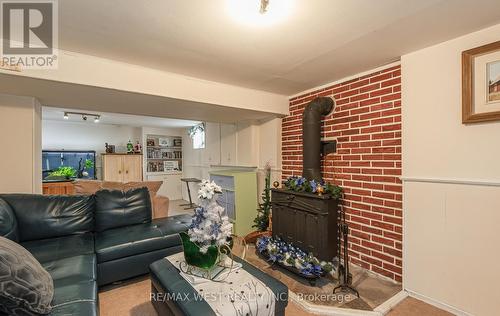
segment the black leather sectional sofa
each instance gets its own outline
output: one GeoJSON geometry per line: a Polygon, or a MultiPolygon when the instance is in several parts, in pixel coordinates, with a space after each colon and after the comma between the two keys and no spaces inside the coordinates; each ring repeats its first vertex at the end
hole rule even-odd
{"type": "Polygon", "coordinates": [[[181,243],[178,233],[187,229],[191,219],[189,215],[181,215],[152,220],[150,199],[147,189],[143,188],[126,192],[102,190],[91,196],[50,196],[19,194],[4,194],[0,196],[9,207],[2,207],[0,202],[0,235],[19,243],[32,253],[53,278],[55,290],[52,315],[98,315],[98,286],[148,273],[149,264],[182,249],[181,243]]]}

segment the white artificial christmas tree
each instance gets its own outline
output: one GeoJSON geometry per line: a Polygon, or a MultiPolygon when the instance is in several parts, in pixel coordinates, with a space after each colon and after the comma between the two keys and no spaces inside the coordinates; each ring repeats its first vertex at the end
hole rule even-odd
{"type": "Polygon", "coordinates": [[[200,206],[195,209],[195,214],[192,219],[192,222],[188,231],[191,241],[197,243],[200,247],[200,252],[205,253],[211,245],[220,246],[228,244],[228,237],[230,237],[232,232],[232,225],[225,214],[225,210],[216,201],[216,194],[221,192],[221,188],[214,181],[203,180],[199,185],[198,197],[200,200],[200,206]]]}

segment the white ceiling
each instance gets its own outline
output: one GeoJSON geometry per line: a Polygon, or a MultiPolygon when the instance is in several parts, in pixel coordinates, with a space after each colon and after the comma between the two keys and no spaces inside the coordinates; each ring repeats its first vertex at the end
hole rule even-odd
{"type": "Polygon", "coordinates": [[[229,16],[226,2],[238,0],[150,0],[146,1],[128,0],[66,0],[59,2],[59,45],[61,49],[107,58],[215,81],[289,95],[397,60],[403,54],[489,26],[500,22],[500,0],[291,0],[293,7],[287,18],[271,26],[248,26],[229,16]]]}
{"type": "MultiPolygon", "coordinates": [[[[175,119],[154,117],[124,114],[101,112],[91,112],[65,108],[43,107],[42,114],[42,120],[73,122],[83,122],[81,115],[70,114],[68,119],[64,119],[64,112],[81,112],[100,115],[100,120],[98,124],[123,125],[129,126],[144,127],[176,128],[191,127],[201,122],[197,121],[183,120],[175,119]]],[[[87,124],[95,124],[93,121],[94,117],[88,117],[87,124]]]]}

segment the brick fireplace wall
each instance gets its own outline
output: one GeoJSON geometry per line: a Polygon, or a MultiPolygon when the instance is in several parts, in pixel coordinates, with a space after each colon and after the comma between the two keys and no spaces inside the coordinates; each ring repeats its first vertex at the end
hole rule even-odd
{"type": "Polygon", "coordinates": [[[323,179],[337,183],[344,188],[345,196],[342,203],[346,212],[346,218],[350,227],[350,258],[353,263],[400,282],[402,278],[402,185],[400,180],[401,172],[401,69],[398,65],[295,97],[290,100],[290,115],[284,118],[282,124],[282,140],[283,178],[302,174],[302,115],[305,105],[317,96],[332,96],[337,104],[334,112],[322,120],[322,137],[337,139],[337,153],[328,155],[322,162],[323,179]]]}

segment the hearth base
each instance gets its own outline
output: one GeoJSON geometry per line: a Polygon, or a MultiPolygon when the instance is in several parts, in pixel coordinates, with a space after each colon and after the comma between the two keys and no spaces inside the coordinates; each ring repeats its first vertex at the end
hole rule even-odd
{"type": "Polygon", "coordinates": [[[302,278],[285,269],[278,268],[267,261],[256,253],[254,245],[248,245],[246,260],[258,268],[287,285],[290,291],[290,298],[300,305],[306,310],[313,312],[321,312],[323,314],[328,314],[330,309],[334,315],[342,315],[339,310],[345,310],[346,314],[353,315],[353,312],[359,311],[359,315],[369,315],[380,307],[385,302],[400,292],[402,288],[401,284],[354,265],[350,265],[353,284],[359,292],[360,298],[351,293],[338,293],[333,294],[333,289],[340,283],[329,275],[317,279],[314,286],[309,283],[307,279],[302,278]]]}
{"type": "MultiPolygon", "coordinates": [[[[274,263],[270,263],[272,268],[276,267],[278,269],[284,269],[302,278],[307,280],[311,286],[316,286],[316,282],[319,278],[325,276],[308,275],[302,274],[297,268],[290,266],[285,265],[278,262],[272,262],[274,263]]],[[[269,256],[267,256],[263,253],[261,253],[256,249],[255,253],[260,257],[267,261],[269,260],[269,256]]]]}

